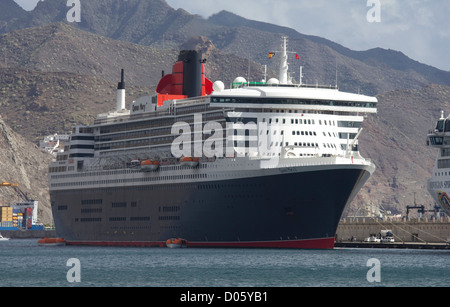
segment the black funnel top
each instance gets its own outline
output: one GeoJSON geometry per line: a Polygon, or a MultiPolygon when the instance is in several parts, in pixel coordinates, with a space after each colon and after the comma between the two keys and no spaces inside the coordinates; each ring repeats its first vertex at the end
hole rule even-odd
{"type": "Polygon", "coordinates": [[[183,81],[184,85],[183,90],[183,94],[189,97],[196,97],[201,96],[202,92],[202,54],[194,50],[184,50],[180,52],[178,60],[184,62],[184,68],[183,81]]]}
{"type": "Polygon", "coordinates": [[[121,72],[121,82],[118,83],[118,90],[125,89],[124,74],[124,69],[122,69],[121,72]]]}

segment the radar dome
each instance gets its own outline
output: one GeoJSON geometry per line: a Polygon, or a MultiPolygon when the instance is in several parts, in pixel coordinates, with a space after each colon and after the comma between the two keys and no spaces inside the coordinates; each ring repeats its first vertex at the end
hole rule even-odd
{"type": "Polygon", "coordinates": [[[237,77],[233,82],[234,83],[245,83],[247,82],[245,78],[241,77],[237,77]]]}
{"type": "Polygon", "coordinates": [[[270,85],[277,85],[279,84],[279,80],[275,78],[270,78],[272,79],[269,79],[267,83],[270,85]]]}
{"type": "Polygon", "coordinates": [[[221,81],[215,81],[213,85],[213,90],[216,92],[220,92],[224,90],[225,88],[225,86],[223,82],[221,81]]]}

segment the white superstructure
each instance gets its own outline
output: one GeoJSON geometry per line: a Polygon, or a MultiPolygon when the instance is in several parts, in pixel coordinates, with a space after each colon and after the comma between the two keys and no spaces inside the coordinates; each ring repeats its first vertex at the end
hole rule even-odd
{"type": "Polygon", "coordinates": [[[119,185],[178,183],[209,180],[224,180],[239,177],[257,176],[265,168],[267,173],[278,173],[292,167],[292,171],[298,171],[297,167],[331,167],[344,164],[368,167],[371,173],[376,169],[370,161],[359,155],[358,140],[366,114],[376,113],[377,98],[341,92],[336,88],[287,84],[287,53],[284,49],[280,66],[281,80],[254,83],[248,82],[243,78],[237,78],[230,89],[225,89],[221,81],[214,83],[212,95],[187,99],[165,101],[162,106],[158,106],[155,97],[143,97],[132,103],[129,110],[123,109],[125,90],[123,76],[119,85],[116,111],[99,115],[93,126],[76,126],[64,153],[59,153],[56,160],[50,167],[50,189],[54,190],[112,187],[119,185]],[[183,167],[174,152],[174,144],[182,138],[181,131],[190,139],[183,144],[191,146],[189,154],[182,155],[199,158],[199,168],[183,167]],[[158,167],[154,167],[152,172],[144,171],[135,163],[149,160],[158,162],[158,167]],[[175,129],[180,122],[183,129],[175,129]]]}

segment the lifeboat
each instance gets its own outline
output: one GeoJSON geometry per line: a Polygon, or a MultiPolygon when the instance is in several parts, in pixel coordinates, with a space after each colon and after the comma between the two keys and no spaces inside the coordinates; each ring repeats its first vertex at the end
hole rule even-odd
{"type": "Polygon", "coordinates": [[[195,157],[182,157],[184,158],[180,158],[180,162],[182,166],[191,167],[195,167],[199,165],[199,159],[195,157]]]}
{"type": "Polygon", "coordinates": [[[63,246],[67,243],[66,242],[63,238],[43,238],[38,241],[38,245],[43,246],[63,246]]]}
{"type": "Polygon", "coordinates": [[[183,248],[188,247],[188,241],[184,239],[180,238],[171,238],[166,241],[166,246],[169,248],[183,248]]]}
{"type": "Polygon", "coordinates": [[[158,161],[146,160],[145,160],[141,162],[141,170],[147,172],[149,172],[157,170],[159,168],[160,164],[158,161]]]}

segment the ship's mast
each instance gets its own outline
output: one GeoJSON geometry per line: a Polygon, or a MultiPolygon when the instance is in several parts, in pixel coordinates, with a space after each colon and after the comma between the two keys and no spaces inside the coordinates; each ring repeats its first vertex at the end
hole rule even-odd
{"type": "Polygon", "coordinates": [[[287,46],[287,37],[283,35],[282,40],[282,52],[281,56],[280,65],[279,80],[280,84],[287,84],[288,82],[288,65],[287,46]]]}

